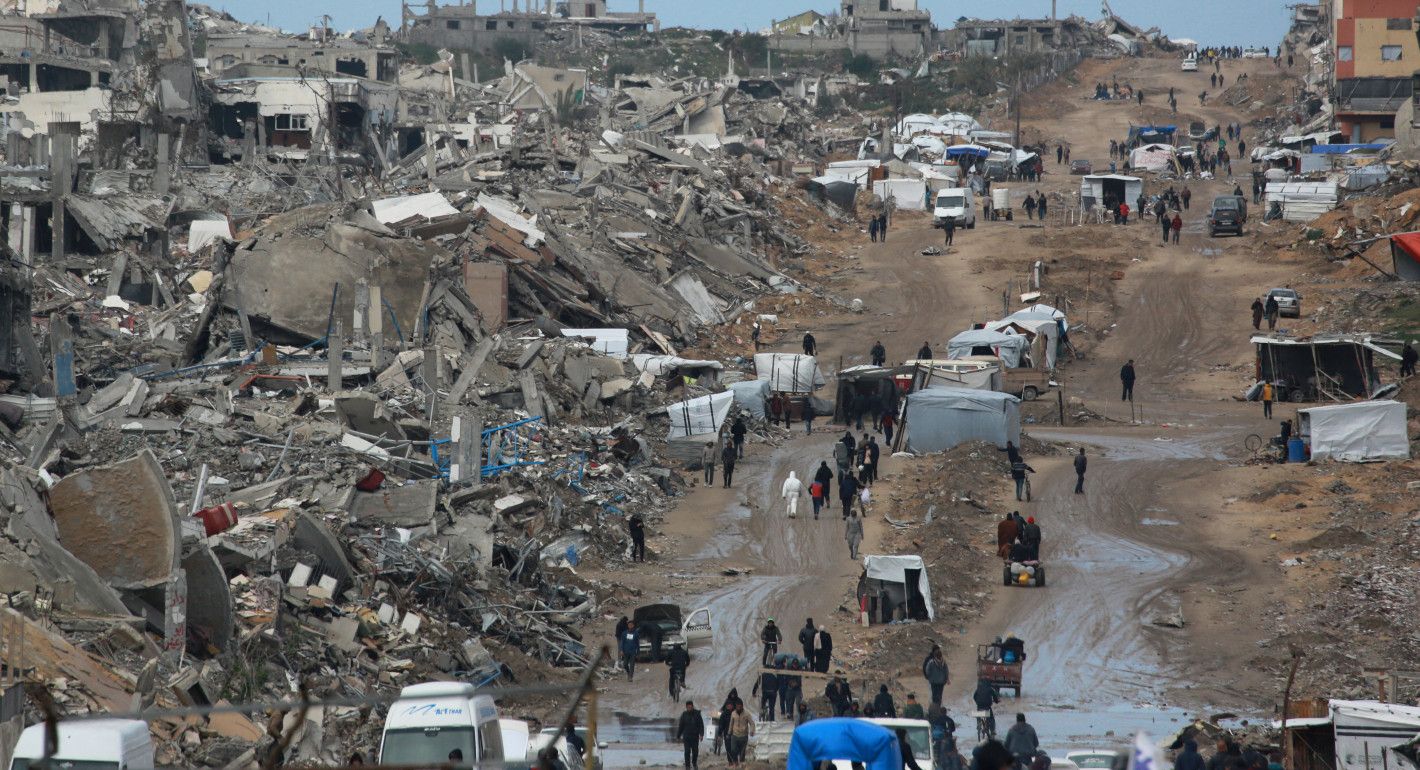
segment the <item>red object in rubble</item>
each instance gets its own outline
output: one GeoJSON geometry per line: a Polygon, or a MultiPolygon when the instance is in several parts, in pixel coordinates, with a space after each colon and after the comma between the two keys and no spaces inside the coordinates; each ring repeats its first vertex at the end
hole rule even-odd
{"type": "Polygon", "coordinates": [[[232,528],[238,523],[238,514],[234,505],[230,503],[225,503],[205,508],[195,512],[193,516],[202,520],[206,536],[210,537],[232,528]]]}
{"type": "Polygon", "coordinates": [[[355,485],[358,490],[364,492],[373,492],[379,489],[385,479],[385,475],[379,469],[371,468],[369,472],[359,481],[355,485]]]}

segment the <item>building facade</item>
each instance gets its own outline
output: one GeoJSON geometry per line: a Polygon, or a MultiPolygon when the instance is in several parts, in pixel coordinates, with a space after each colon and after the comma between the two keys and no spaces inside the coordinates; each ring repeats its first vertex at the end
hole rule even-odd
{"type": "Polygon", "coordinates": [[[1396,112],[1413,95],[1412,76],[1420,66],[1420,44],[1416,35],[1417,3],[1413,0],[1332,0],[1333,92],[1337,125],[1350,142],[1365,142],[1394,137],[1396,112]]]}
{"type": "Polygon", "coordinates": [[[401,36],[408,42],[453,50],[492,51],[501,40],[513,40],[529,48],[546,37],[550,31],[580,27],[608,31],[659,31],[659,23],[654,13],[644,12],[644,0],[638,0],[638,10],[633,12],[612,12],[604,0],[528,0],[522,6],[515,0],[509,10],[504,2],[492,13],[480,13],[477,0],[453,5],[439,5],[431,0],[424,4],[424,13],[420,14],[407,2],[402,4],[401,36]]]}

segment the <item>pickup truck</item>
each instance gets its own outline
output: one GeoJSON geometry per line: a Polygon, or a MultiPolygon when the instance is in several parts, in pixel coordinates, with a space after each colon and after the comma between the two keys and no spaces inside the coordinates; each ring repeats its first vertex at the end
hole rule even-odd
{"type": "Polygon", "coordinates": [[[639,659],[658,663],[675,644],[684,644],[688,648],[693,645],[710,641],[713,632],[709,607],[698,609],[684,617],[680,606],[672,604],[654,604],[640,607],[633,612],[632,617],[641,633],[639,659]]]}

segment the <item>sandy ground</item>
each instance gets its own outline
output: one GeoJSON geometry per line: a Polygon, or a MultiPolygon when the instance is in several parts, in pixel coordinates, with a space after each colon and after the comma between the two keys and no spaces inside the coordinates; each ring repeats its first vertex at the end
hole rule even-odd
{"type": "MultiPolygon", "coordinates": [[[[1278,600],[1283,580],[1237,550],[1236,527],[1220,510],[1222,499],[1257,483],[1258,469],[1238,465],[1244,435],[1276,432],[1257,407],[1234,401],[1251,368],[1248,309],[1251,298],[1286,279],[1289,266],[1254,260],[1260,224],[1243,238],[1209,239],[1201,222],[1211,196],[1231,189],[1232,181],[1190,182],[1194,198],[1180,245],[1161,246],[1156,225],[1047,227],[1026,221],[987,223],[957,234],[955,249],[929,257],[919,253],[942,238],[923,215],[899,214],[885,244],[869,244],[865,236],[839,232],[807,266],[835,295],[864,300],[865,313],[786,314],[771,336],[792,351],[804,330],[815,332],[826,371],[865,362],[874,339],[884,340],[891,361],[910,357],[925,339],[936,346],[971,323],[1000,317],[1003,291],[1020,292],[1027,264],[1038,258],[1050,263],[1045,296],[1068,300],[1087,357],[1064,368],[1064,394],[1113,421],[1079,428],[1028,426],[1033,437],[1088,447],[1091,460],[1085,495],[1075,495],[1068,455],[1032,459],[1036,499],[1020,509],[1041,519],[1051,580],[1045,589],[1008,588],[995,581],[981,614],[961,629],[923,628],[923,639],[952,637],[950,705],[960,716],[973,683],[974,645],[1011,630],[1029,643],[1023,698],[1003,706],[1028,711],[1048,748],[1118,742],[1135,727],[1170,733],[1180,721],[1215,708],[1261,711],[1272,676],[1246,666],[1264,632],[1253,619],[1278,600]],[[1140,374],[1133,405],[1119,402],[1118,368],[1133,358],[1140,374]],[[1182,611],[1184,628],[1157,627],[1152,620],[1182,611]],[[1107,277],[1115,265],[1125,270],[1121,281],[1107,277]]],[[[786,519],[777,492],[788,470],[808,476],[841,432],[823,426],[810,438],[794,432],[777,446],[751,445],[730,489],[698,489],[679,504],[651,543],[660,559],[611,577],[641,591],[640,604],[663,600],[713,609],[714,645],[695,650],[687,695],[712,710],[732,686],[746,694],[753,680],[759,626],[774,616],[790,642],[808,615],[835,629],[853,621],[846,603],[860,570],[848,557],[839,520],[786,519]]],[[[1181,73],[1170,59],[1083,64],[1072,89],[1054,91],[1024,118],[1028,131],[1070,143],[1073,155],[1107,167],[1109,137],[1123,136],[1129,124],[1155,120],[1168,86],[1176,87],[1188,111],[1213,124],[1248,118],[1227,108],[1195,106],[1207,74],[1181,73]],[[1093,83],[1119,70],[1151,95],[1145,106],[1087,101],[1093,83]]],[[[612,682],[600,700],[606,736],[640,745],[666,739],[666,720],[678,710],[664,692],[665,668],[658,665],[632,682],[612,682]]],[[[915,672],[926,643],[916,658],[874,661],[883,672],[905,671],[901,680],[885,678],[897,692],[927,690],[915,672]]],[[[885,458],[880,499],[921,459],[885,458]]],[[[1079,186],[1051,158],[1041,190],[1070,194],[1079,186]]],[[[877,516],[868,521],[865,552],[873,553],[885,530],[877,516]]],[[[640,749],[620,757],[675,763],[678,755],[640,749]]],[[[1224,65],[1231,79],[1238,69],[1271,75],[1270,61],[1224,65]]]]}

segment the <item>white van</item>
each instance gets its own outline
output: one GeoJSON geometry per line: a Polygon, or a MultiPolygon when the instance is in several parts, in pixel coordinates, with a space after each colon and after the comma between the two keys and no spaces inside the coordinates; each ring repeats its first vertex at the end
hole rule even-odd
{"type": "MultiPolygon", "coordinates": [[[[58,725],[58,744],[50,766],[57,768],[78,768],[82,770],[108,770],[151,769],[155,766],[154,749],[147,723],[139,720],[98,719],[77,721],[61,721],[58,725]]],[[[25,770],[40,763],[44,756],[45,724],[38,724],[26,728],[22,733],[12,755],[10,770],[25,770]]]]}
{"type": "Polygon", "coordinates": [[[504,754],[497,708],[491,696],[474,695],[475,686],[459,682],[431,682],[403,687],[400,700],[391,705],[385,724],[380,746],[380,763],[398,765],[428,765],[452,762],[459,766],[473,766],[480,763],[502,762],[504,754]]]}
{"type": "Polygon", "coordinates": [[[934,227],[942,228],[948,218],[954,220],[958,228],[974,228],[976,220],[974,196],[970,187],[956,187],[941,189],[936,195],[933,216],[934,227]]]}

